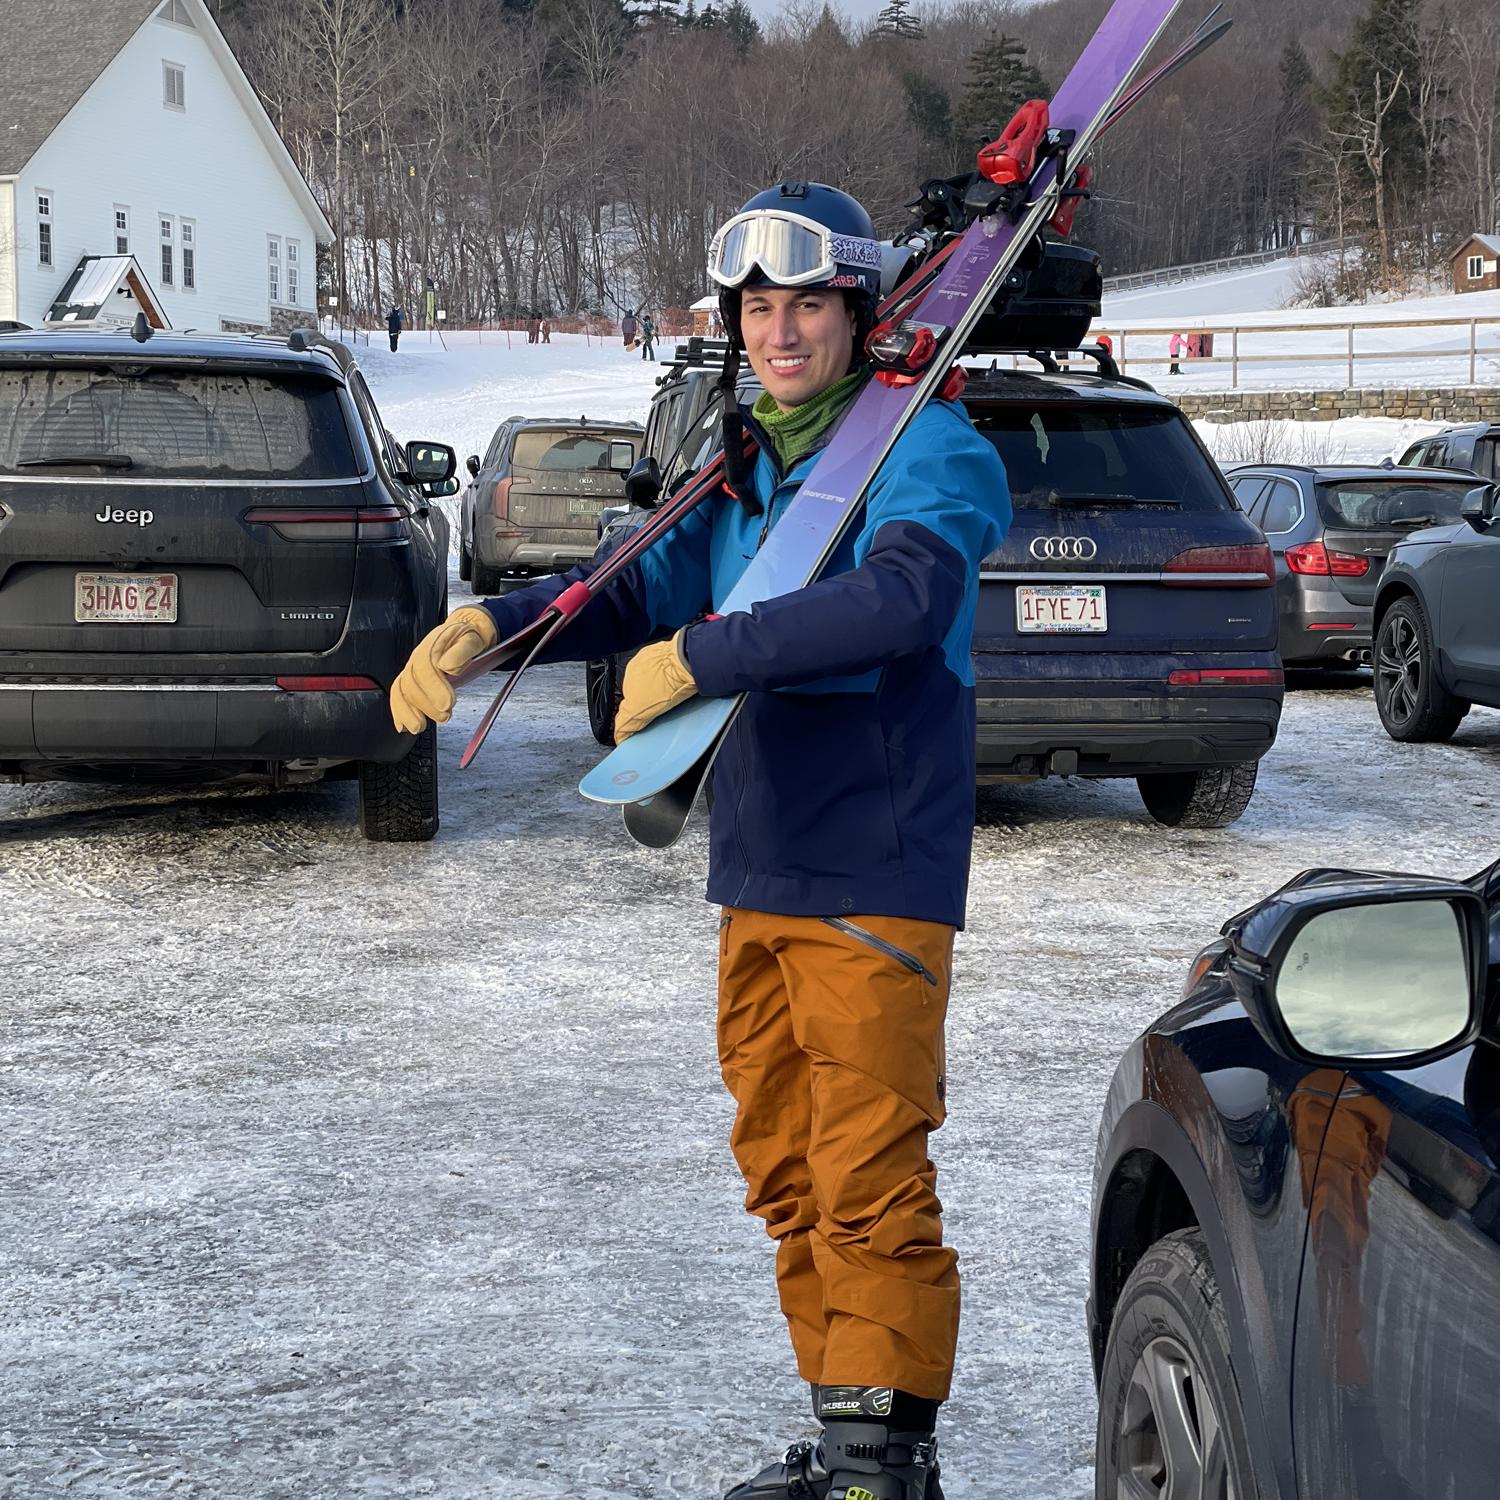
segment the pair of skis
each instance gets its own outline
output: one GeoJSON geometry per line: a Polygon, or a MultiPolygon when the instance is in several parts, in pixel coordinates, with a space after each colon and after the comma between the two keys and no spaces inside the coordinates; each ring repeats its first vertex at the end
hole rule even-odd
{"type": "MultiPolygon", "coordinates": [[[[1132,80],[1182,0],[1116,0],[1049,107],[1038,100],[1024,107],[1000,139],[980,153],[980,171],[963,198],[968,227],[915,272],[884,305],[870,347],[877,369],[788,507],[717,612],[728,615],[813,582],[860,513],[868,486],[915,414],[943,385],[964,343],[1032,240],[1050,222],[1064,233],[1086,182],[1079,170],[1090,147],[1154,86],[1196,56],[1228,29],[1216,10],[1172,56],[1132,88],[1132,80]]],[[[642,844],[664,848],[678,838],[743,700],[694,698],[663,716],[609,754],[579,785],[585,797],[623,807],[626,828],[642,844]]],[[[533,624],[480,657],[456,680],[463,682],[496,667],[514,664],[511,676],[483,720],[460,763],[468,765],[524,670],[596,593],[723,484],[722,461],[717,459],[581,582],[570,586],[533,624]]]]}

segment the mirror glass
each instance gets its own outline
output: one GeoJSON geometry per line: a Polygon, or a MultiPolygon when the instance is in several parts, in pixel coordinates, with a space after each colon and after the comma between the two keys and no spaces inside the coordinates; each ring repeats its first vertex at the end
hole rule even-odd
{"type": "Polygon", "coordinates": [[[431,498],[442,498],[456,494],[461,487],[459,481],[451,477],[445,480],[424,483],[421,487],[424,493],[431,498]]]}
{"type": "Polygon", "coordinates": [[[635,464],[635,452],[632,444],[624,441],[612,441],[610,447],[610,468],[627,473],[635,464]]]}
{"type": "Polygon", "coordinates": [[[409,472],[414,479],[422,483],[440,482],[446,480],[453,472],[455,457],[451,448],[441,444],[425,442],[412,442],[407,445],[406,450],[409,472]]]}
{"type": "Polygon", "coordinates": [[[1316,915],[1300,930],[1277,968],[1275,998],[1291,1036],[1305,1050],[1326,1058],[1395,1059],[1451,1044],[1466,1031],[1471,1013],[1466,938],[1457,911],[1447,900],[1433,899],[1342,908],[1316,915]]]}

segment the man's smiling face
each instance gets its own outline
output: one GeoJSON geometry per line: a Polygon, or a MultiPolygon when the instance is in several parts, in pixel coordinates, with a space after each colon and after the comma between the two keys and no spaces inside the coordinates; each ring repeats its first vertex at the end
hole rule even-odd
{"type": "Polygon", "coordinates": [[[748,357],[756,376],[781,410],[788,411],[814,398],[848,373],[853,352],[854,318],[839,290],[759,287],[744,290],[741,300],[741,327],[748,357]]]}

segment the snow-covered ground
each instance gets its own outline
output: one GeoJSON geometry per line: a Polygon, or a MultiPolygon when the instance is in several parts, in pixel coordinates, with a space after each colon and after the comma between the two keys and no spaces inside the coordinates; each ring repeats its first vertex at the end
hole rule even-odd
{"type": "MultiPolygon", "coordinates": [[[[0,1086],[6,1105],[0,1148],[0,1494],[99,1500],[149,1494],[279,1500],[617,1500],[620,1496],[708,1499],[810,1427],[774,1301],[771,1246],[740,1204],[713,1044],[715,915],[700,899],[707,853],[701,823],[671,852],[643,852],[574,785],[599,752],[587,732],[579,668],[535,671],[469,773],[455,761],[487,695],[472,690],[442,738],[444,829],[431,846],[366,846],[349,784],[265,794],[44,786],[0,789],[0,888],[6,932],[0,1086]]],[[[948,1226],[967,1280],[957,1393],[945,1415],[945,1481],[954,1500],[1082,1500],[1090,1494],[1094,1404],[1084,1329],[1089,1179],[1098,1111],[1118,1052],[1178,991],[1189,958],[1226,917],[1305,866],[1330,862],[1465,873],[1494,858],[1500,716],[1476,710],[1451,747],[1396,746],[1381,733],[1364,676],[1295,693],[1249,814],[1226,832],[1174,834],[1150,824],[1129,784],[1053,783],[986,792],[976,842],[969,929],[959,939],[949,1041],[952,1117],[936,1141],[948,1226]]],[[[528,349],[360,351],[391,429],[477,451],[512,410],[642,417],[655,369],[583,342],[528,349]]]]}
{"type": "MultiPolygon", "coordinates": [[[[1323,309],[1288,309],[1284,304],[1294,291],[1298,261],[1289,261],[1106,297],[1098,326],[1114,333],[1118,351],[1122,332],[1128,370],[1168,390],[1229,390],[1232,377],[1230,365],[1183,361],[1179,377],[1168,374],[1170,329],[1239,328],[1239,388],[1253,390],[1340,388],[1348,385],[1347,327],[1355,324],[1355,386],[1451,386],[1469,383],[1469,328],[1432,326],[1437,320],[1477,320],[1478,355],[1475,376],[1480,385],[1500,384],[1500,292],[1455,294],[1323,309]],[[1293,324],[1313,331],[1286,333],[1257,331],[1293,324]],[[1358,327],[1387,321],[1410,325],[1398,328],[1358,327]],[[1169,331],[1150,334],[1131,331],[1144,329],[1169,331]],[[1318,356],[1305,362],[1290,356],[1318,356]]],[[[1215,355],[1231,354],[1229,334],[1216,335],[1215,355]]]]}

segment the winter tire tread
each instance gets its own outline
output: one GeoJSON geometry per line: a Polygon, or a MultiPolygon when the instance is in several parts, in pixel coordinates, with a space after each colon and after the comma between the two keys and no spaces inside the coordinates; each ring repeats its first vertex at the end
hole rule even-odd
{"type": "Polygon", "coordinates": [[[360,826],[363,836],[370,842],[429,842],[439,829],[439,809],[436,725],[428,724],[404,759],[393,764],[359,762],[359,796],[360,826]]]}
{"type": "Polygon", "coordinates": [[[1398,600],[1383,616],[1374,649],[1375,696],[1377,711],[1387,735],[1399,743],[1443,742],[1451,739],[1472,706],[1448,692],[1436,678],[1433,639],[1426,612],[1416,599],[1409,597],[1398,600]],[[1396,638],[1403,625],[1412,632],[1418,675],[1417,687],[1409,693],[1413,701],[1412,712],[1403,716],[1392,707],[1396,691],[1388,675],[1382,675],[1382,658],[1396,649],[1396,638]]]}
{"type": "Polygon", "coordinates": [[[1164,826],[1187,829],[1214,829],[1230,826],[1242,816],[1251,801],[1258,776],[1258,761],[1187,771],[1142,774],[1136,778],[1142,800],[1153,819],[1164,826]]]}

